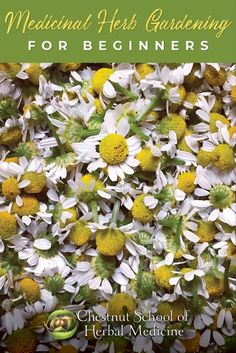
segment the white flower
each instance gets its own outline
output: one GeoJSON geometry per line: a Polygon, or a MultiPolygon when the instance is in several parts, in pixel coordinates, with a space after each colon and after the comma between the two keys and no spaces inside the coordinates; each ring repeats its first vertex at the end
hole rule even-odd
{"type": "Polygon", "coordinates": [[[107,168],[109,178],[113,181],[117,181],[118,178],[125,179],[125,174],[132,175],[134,172],[133,168],[138,167],[139,161],[134,158],[140,150],[140,141],[135,135],[126,139],[125,138],[129,131],[130,127],[127,118],[122,118],[117,125],[114,117],[112,113],[108,111],[104,119],[104,122],[101,127],[101,134],[87,139],[83,142],[79,144],[74,143],[72,146],[77,154],[83,153],[87,145],[88,154],[89,156],[89,146],[91,145],[92,149],[92,153],[90,156],[91,160],[87,168],[90,173],[97,170],[99,168],[107,168]],[[99,152],[94,153],[95,146],[99,146],[99,152]],[[118,140],[113,140],[115,133],[118,140]]]}

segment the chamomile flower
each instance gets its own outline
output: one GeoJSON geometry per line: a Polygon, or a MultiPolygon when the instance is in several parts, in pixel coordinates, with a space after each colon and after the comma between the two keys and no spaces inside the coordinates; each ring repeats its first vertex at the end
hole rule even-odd
{"type": "Polygon", "coordinates": [[[219,178],[211,171],[198,165],[196,172],[196,183],[202,188],[195,188],[195,194],[199,197],[207,197],[208,199],[200,200],[192,200],[191,204],[199,209],[202,217],[207,217],[209,221],[214,221],[218,219],[230,225],[235,225],[234,195],[233,188],[226,184],[223,184],[219,178]]]}
{"type": "Polygon", "coordinates": [[[89,164],[87,168],[90,173],[97,170],[99,168],[107,168],[108,177],[113,181],[117,181],[118,178],[125,179],[125,174],[132,175],[134,172],[133,168],[138,167],[139,161],[134,158],[140,150],[140,140],[134,136],[127,138],[125,138],[131,128],[126,118],[122,118],[116,126],[116,122],[112,114],[107,113],[105,117],[104,122],[101,127],[101,134],[96,137],[87,139],[79,146],[73,145],[76,152],[80,154],[80,147],[86,146],[86,143],[98,146],[99,152],[96,153],[96,160],[92,161],[89,164]]]}

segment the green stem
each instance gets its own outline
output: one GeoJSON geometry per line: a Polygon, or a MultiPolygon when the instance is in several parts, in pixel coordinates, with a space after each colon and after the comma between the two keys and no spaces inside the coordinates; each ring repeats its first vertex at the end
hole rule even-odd
{"type": "Polygon", "coordinates": [[[93,221],[96,223],[98,223],[98,214],[97,205],[97,201],[93,200],[91,203],[92,213],[93,217],[93,221]]]}
{"type": "Polygon", "coordinates": [[[171,158],[171,163],[173,163],[177,165],[185,165],[185,162],[184,161],[177,158],[173,158],[172,160],[171,158]]]}
{"type": "Polygon", "coordinates": [[[9,154],[5,157],[8,158],[15,157],[19,157],[19,154],[14,152],[9,154]]]}
{"type": "Polygon", "coordinates": [[[155,108],[160,101],[163,95],[163,90],[161,89],[157,89],[157,91],[156,95],[144,109],[144,110],[140,112],[138,116],[136,117],[136,121],[140,121],[144,119],[143,118],[155,108]]]}
{"type": "Polygon", "coordinates": [[[229,279],[228,281],[229,275],[229,271],[231,260],[229,259],[227,259],[225,264],[224,281],[224,287],[225,293],[227,297],[231,297],[231,293],[232,295],[229,285],[229,279]]]}
{"type": "Polygon", "coordinates": [[[198,310],[198,296],[197,292],[198,284],[198,278],[195,277],[195,282],[194,280],[193,288],[191,304],[191,309],[190,309],[192,314],[194,314],[196,310],[197,308],[198,310]]]}
{"type": "Polygon", "coordinates": [[[131,121],[130,126],[131,131],[142,139],[146,141],[149,139],[148,136],[146,136],[138,126],[133,122],[132,123],[131,121]]]}
{"type": "Polygon", "coordinates": [[[44,115],[47,122],[53,135],[57,142],[59,150],[61,155],[64,155],[65,154],[65,150],[61,141],[54,126],[51,122],[47,115],[46,114],[44,115]]]}
{"type": "Polygon", "coordinates": [[[87,130],[82,130],[80,134],[81,137],[84,138],[85,138],[96,135],[100,132],[100,129],[89,129],[87,130]]]}
{"type": "Polygon", "coordinates": [[[140,256],[140,260],[138,272],[137,277],[137,292],[138,296],[140,294],[140,290],[142,285],[142,275],[144,267],[144,261],[143,256],[140,256]]]}
{"type": "Polygon", "coordinates": [[[137,95],[129,90],[124,88],[125,87],[123,87],[118,83],[114,82],[110,80],[109,81],[113,86],[117,92],[123,94],[127,96],[133,100],[137,100],[138,99],[138,95],[137,95]]]}
{"type": "Polygon", "coordinates": [[[183,218],[183,216],[180,216],[176,231],[176,238],[178,242],[179,245],[180,243],[180,237],[181,229],[183,218]]]}
{"type": "Polygon", "coordinates": [[[111,223],[116,224],[117,222],[117,220],[120,208],[121,203],[119,199],[117,199],[114,204],[113,210],[112,212],[112,216],[111,223]]]}

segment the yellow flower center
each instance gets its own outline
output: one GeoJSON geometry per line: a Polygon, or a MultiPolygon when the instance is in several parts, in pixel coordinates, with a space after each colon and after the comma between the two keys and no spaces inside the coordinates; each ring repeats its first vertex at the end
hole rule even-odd
{"type": "Polygon", "coordinates": [[[30,278],[25,278],[19,281],[19,283],[20,289],[27,301],[32,302],[34,303],[40,299],[40,289],[39,284],[30,278]]]}
{"type": "Polygon", "coordinates": [[[228,247],[227,252],[228,256],[231,256],[235,254],[236,250],[236,247],[230,240],[227,244],[228,247]]]}
{"type": "Polygon", "coordinates": [[[95,234],[96,243],[99,253],[105,256],[114,256],[122,250],[125,244],[125,237],[124,233],[117,229],[107,229],[103,230],[97,230],[95,234]]]}
{"type": "Polygon", "coordinates": [[[224,291],[224,286],[223,273],[219,278],[215,276],[214,277],[211,273],[207,273],[205,277],[206,284],[206,288],[208,292],[210,297],[218,297],[223,295],[224,291]]]}
{"type": "Polygon", "coordinates": [[[99,94],[102,92],[103,88],[103,86],[113,72],[115,70],[107,68],[102,68],[98,70],[97,70],[94,75],[92,81],[92,87],[94,91],[98,94],[99,94]]]}
{"type": "Polygon", "coordinates": [[[194,92],[187,92],[185,97],[185,101],[193,105],[193,107],[194,107],[196,103],[198,98],[196,93],[194,92]]]}
{"type": "Polygon", "coordinates": [[[185,172],[181,174],[180,174],[178,178],[178,188],[183,191],[187,194],[188,194],[192,193],[195,188],[195,184],[194,183],[196,176],[194,172],[185,172]]]}
{"type": "Polygon", "coordinates": [[[184,151],[191,153],[192,153],[192,151],[187,144],[186,141],[185,137],[191,135],[193,133],[190,129],[189,131],[186,131],[183,138],[179,141],[178,145],[178,149],[184,151]]]}
{"type": "Polygon", "coordinates": [[[176,134],[178,140],[179,140],[184,136],[186,129],[186,123],[183,117],[179,115],[175,114],[170,114],[170,115],[161,120],[160,125],[159,123],[158,129],[161,134],[168,135],[170,131],[174,131],[176,134]]]}
{"type": "Polygon", "coordinates": [[[15,235],[16,235],[17,231],[17,222],[15,216],[10,214],[6,211],[1,211],[0,214],[0,237],[1,237],[5,240],[9,239],[10,238],[15,235]]]}
{"type": "Polygon", "coordinates": [[[236,102],[236,86],[234,86],[234,88],[233,86],[230,94],[233,101],[236,102]]]}
{"type": "Polygon", "coordinates": [[[76,348],[74,346],[70,345],[64,345],[64,347],[63,345],[59,351],[61,353],[76,353],[78,352],[76,348]]]}
{"type": "Polygon", "coordinates": [[[151,148],[147,147],[149,148],[143,148],[136,156],[136,160],[137,158],[140,162],[139,166],[143,171],[154,172],[156,171],[158,164],[159,159],[152,154],[151,148]]]}
{"type": "Polygon", "coordinates": [[[110,134],[101,140],[99,147],[99,151],[101,156],[104,161],[111,165],[114,165],[122,163],[126,158],[128,154],[128,146],[126,141],[124,137],[118,134],[110,134]]]}
{"type": "Polygon", "coordinates": [[[222,68],[221,67],[219,71],[212,66],[211,65],[207,65],[207,67],[204,73],[204,77],[210,86],[222,86],[224,83],[226,79],[226,73],[224,69],[222,68]]]}
{"type": "Polygon", "coordinates": [[[0,71],[2,71],[6,73],[11,77],[9,78],[15,78],[17,74],[18,74],[21,69],[21,65],[17,63],[3,63],[1,64],[0,65],[0,71]]]}
{"type": "Polygon", "coordinates": [[[208,166],[211,162],[212,160],[212,156],[211,152],[207,151],[201,149],[198,153],[197,158],[198,164],[204,167],[208,166]]]}
{"type": "Polygon", "coordinates": [[[2,183],[2,192],[5,197],[10,201],[14,200],[20,193],[20,188],[19,190],[18,182],[16,178],[11,177],[7,179],[2,183]]]}
{"type": "Polygon", "coordinates": [[[148,195],[144,194],[141,194],[143,195],[139,195],[134,201],[133,206],[131,210],[134,219],[135,219],[141,222],[146,223],[154,221],[155,209],[149,209],[144,203],[144,198],[148,195]]]}
{"type": "Polygon", "coordinates": [[[6,343],[7,351],[10,353],[34,353],[36,350],[37,342],[35,334],[30,329],[26,328],[22,329],[20,329],[15,331],[10,335],[6,338],[5,343],[6,343]]]}
{"type": "Polygon", "coordinates": [[[7,272],[4,268],[0,267],[0,277],[1,277],[5,275],[6,275],[7,272]]]}
{"type": "Polygon", "coordinates": [[[100,114],[104,112],[104,109],[101,103],[99,98],[95,98],[94,100],[94,104],[96,108],[98,114],[100,114]]]}
{"type": "Polygon", "coordinates": [[[228,145],[226,144],[218,144],[220,145],[216,146],[212,152],[212,162],[213,166],[222,171],[229,169],[231,169],[235,166],[234,155],[233,149],[228,145]]]}
{"type": "Polygon", "coordinates": [[[216,122],[219,121],[223,123],[223,124],[228,126],[230,125],[229,121],[226,117],[221,114],[217,113],[210,113],[210,132],[217,132],[218,130],[217,125],[216,127],[216,122]]]}
{"type": "Polygon", "coordinates": [[[88,326],[87,334],[86,338],[89,340],[93,340],[96,339],[96,333],[97,331],[102,329],[102,325],[98,322],[93,322],[95,323],[89,323],[88,326]]]}
{"type": "Polygon", "coordinates": [[[59,69],[63,72],[73,71],[78,70],[81,65],[81,63],[62,63],[59,65],[59,69]]]}
{"type": "Polygon", "coordinates": [[[28,193],[40,193],[43,189],[45,185],[46,181],[46,179],[45,175],[41,172],[40,173],[34,172],[27,172],[22,176],[22,180],[29,180],[30,182],[30,184],[25,187],[24,190],[28,193]]]}
{"type": "Polygon", "coordinates": [[[8,163],[12,163],[10,162],[18,164],[19,162],[19,157],[8,157],[10,158],[6,158],[4,161],[8,163]]]}
{"type": "Polygon", "coordinates": [[[9,128],[8,130],[3,132],[0,136],[0,144],[7,146],[13,145],[19,142],[22,136],[21,128],[16,126],[9,128]]]}
{"type": "Polygon", "coordinates": [[[65,222],[64,223],[61,219],[60,223],[60,226],[63,227],[67,226],[68,224],[73,223],[75,222],[77,217],[77,213],[75,208],[69,208],[65,210],[63,210],[70,213],[71,215],[71,217],[67,218],[65,222]]]}
{"type": "MultiPolygon", "coordinates": [[[[104,190],[104,186],[102,182],[99,180],[97,180],[95,176],[91,174],[85,174],[81,179],[81,180],[86,187],[89,187],[91,183],[91,182],[95,181],[93,189],[93,191],[104,190]]],[[[81,190],[83,190],[82,188],[81,186],[81,190]]]]}
{"type": "Polygon", "coordinates": [[[13,203],[11,212],[14,213],[15,213],[22,217],[23,216],[33,215],[39,212],[40,206],[39,208],[39,203],[36,197],[29,195],[23,195],[25,196],[21,196],[23,204],[22,206],[18,206],[15,201],[13,203]]]}
{"type": "Polygon", "coordinates": [[[41,313],[36,315],[32,318],[31,319],[29,323],[29,327],[40,327],[44,326],[44,325],[47,321],[48,317],[48,313],[41,313]]]}
{"type": "Polygon", "coordinates": [[[217,233],[217,229],[215,226],[213,222],[206,222],[200,221],[196,233],[199,238],[199,240],[201,243],[206,242],[211,242],[214,238],[215,234],[217,233]]]}
{"type": "Polygon", "coordinates": [[[196,331],[196,336],[194,338],[182,340],[181,341],[185,347],[185,353],[196,353],[198,352],[200,347],[199,344],[200,339],[201,335],[199,331],[196,331]]]}
{"type": "Polygon", "coordinates": [[[180,95],[180,100],[179,104],[183,103],[184,100],[186,96],[186,91],[183,85],[180,85],[178,89],[179,97],[180,95]]]}
{"type": "Polygon", "coordinates": [[[28,67],[25,71],[29,76],[28,80],[33,84],[37,86],[39,85],[39,76],[43,74],[43,70],[40,66],[40,64],[35,63],[31,63],[29,69],[28,67]]]}
{"type": "Polygon", "coordinates": [[[80,186],[79,191],[79,199],[84,202],[88,203],[92,201],[100,198],[99,194],[96,192],[99,190],[103,190],[105,189],[103,184],[101,180],[97,180],[95,176],[91,174],[85,174],[81,179],[81,180],[84,185],[85,186],[80,186]]]}
{"type": "Polygon", "coordinates": [[[172,320],[170,321],[174,322],[178,321],[178,316],[183,315],[184,315],[184,308],[183,303],[179,300],[175,300],[177,301],[171,302],[163,301],[158,304],[158,314],[162,315],[163,316],[170,316],[172,313],[172,320]]]}
{"type": "Polygon", "coordinates": [[[119,293],[113,295],[108,304],[108,313],[111,315],[122,315],[127,313],[127,312],[131,315],[133,315],[135,311],[136,307],[136,304],[134,300],[129,294],[125,293],[119,293]]]}
{"type": "Polygon", "coordinates": [[[154,70],[152,66],[148,64],[144,64],[144,63],[142,64],[137,64],[136,66],[136,70],[140,77],[140,79],[142,79],[147,75],[153,72],[154,70]]]}
{"type": "Polygon", "coordinates": [[[199,64],[195,64],[194,63],[193,68],[191,71],[185,78],[184,84],[186,88],[191,89],[199,87],[202,81],[202,78],[200,78],[195,75],[195,72],[200,69],[200,65],[199,64]]]}
{"type": "Polygon", "coordinates": [[[171,266],[164,265],[157,268],[155,269],[154,274],[155,279],[156,283],[159,287],[164,288],[168,290],[170,290],[172,289],[172,285],[169,284],[169,281],[174,275],[172,271],[175,269],[171,266]]]}
{"type": "Polygon", "coordinates": [[[74,243],[79,246],[81,246],[87,243],[89,240],[92,233],[86,222],[81,221],[77,221],[75,225],[71,228],[69,235],[69,239],[74,243]]]}
{"type": "Polygon", "coordinates": [[[223,106],[222,98],[218,95],[217,94],[216,99],[211,111],[213,113],[218,113],[222,110],[223,106]]]}

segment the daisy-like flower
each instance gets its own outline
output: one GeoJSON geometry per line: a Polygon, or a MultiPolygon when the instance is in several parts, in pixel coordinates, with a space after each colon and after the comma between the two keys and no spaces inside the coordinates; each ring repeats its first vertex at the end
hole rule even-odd
{"type": "Polygon", "coordinates": [[[74,277],[74,281],[76,281],[78,286],[80,287],[88,284],[89,288],[94,290],[99,289],[108,294],[112,294],[113,290],[109,280],[112,276],[115,270],[115,262],[114,258],[105,257],[101,255],[98,255],[96,251],[90,251],[91,259],[90,263],[89,261],[80,262],[74,270],[72,274],[74,277]]]}
{"type": "Polygon", "coordinates": [[[208,169],[198,166],[196,170],[196,183],[202,188],[195,188],[195,194],[199,197],[204,197],[209,199],[205,200],[192,200],[191,203],[194,207],[198,208],[200,212],[201,218],[207,217],[208,221],[214,221],[218,219],[234,227],[236,220],[234,199],[234,188],[222,183],[218,176],[214,173],[208,169]]]}
{"type": "Polygon", "coordinates": [[[235,103],[236,101],[236,78],[234,74],[233,73],[233,67],[232,70],[232,74],[230,71],[227,77],[227,79],[223,86],[224,90],[228,93],[223,99],[223,100],[226,104],[230,104],[230,105],[235,103]]]}
{"type": "Polygon", "coordinates": [[[117,181],[118,177],[124,179],[126,174],[131,175],[135,172],[133,168],[138,167],[139,161],[134,158],[140,150],[140,141],[137,137],[133,136],[125,138],[129,132],[130,128],[127,118],[122,118],[117,124],[111,112],[107,112],[101,127],[101,135],[91,138],[89,138],[79,145],[75,144],[72,145],[76,153],[80,154],[80,148],[84,146],[88,143],[98,147],[99,152],[96,153],[96,160],[92,160],[89,164],[87,168],[90,173],[97,170],[99,168],[107,168],[108,177],[113,181],[117,181]]]}
{"type": "Polygon", "coordinates": [[[55,273],[62,272],[66,267],[68,263],[66,259],[60,251],[62,247],[57,238],[57,237],[46,233],[48,224],[42,222],[39,226],[34,221],[30,226],[30,231],[33,237],[33,241],[28,241],[28,246],[23,249],[19,252],[19,259],[27,261],[30,266],[27,270],[33,273],[37,276],[42,276],[52,275],[55,273]]]}
{"type": "Polygon", "coordinates": [[[213,323],[210,326],[210,327],[205,330],[201,335],[199,343],[201,347],[208,347],[211,341],[215,342],[217,345],[222,346],[224,345],[225,341],[224,337],[220,331],[221,331],[217,326],[217,315],[215,315],[213,323]]]}
{"type": "Polygon", "coordinates": [[[51,353],[104,352],[139,352],[152,353],[163,350],[173,353],[186,353],[227,351],[234,341],[236,241],[234,228],[236,219],[235,194],[236,97],[235,64],[209,63],[120,63],[105,64],[67,63],[0,63],[0,296],[2,300],[0,323],[1,338],[0,351],[30,353],[47,351],[51,353]],[[64,310],[82,312],[92,317],[90,322],[80,322],[79,328],[70,338],[65,325],[70,324],[69,318],[62,318],[64,310]],[[122,323],[105,320],[107,315],[118,316],[129,313],[130,317],[124,323],[122,336],[107,334],[106,329],[120,329],[122,323]],[[183,330],[183,335],[161,334],[165,330],[183,330]],[[67,339],[55,339],[53,333],[63,328],[62,336],[67,335],[67,339]],[[144,334],[133,335],[130,331],[130,323],[144,334]],[[59,316],[49,323],[49,314],[59,310],[59,316]],[[134,322],[136,309],[142,316],[142,323],[134,322]],[[101,338],[94,337],[94,330],[105,330],[101,338]],[[180,319],[187,311],[186,320],[180,319]],[[152,329],[161,331],[153,335],[152,329]],[[148,320],[151,313],[155,319],[148,320]]]}
{"type": "Polygon", "coordinates": [[[51,189],[50,189],[47,194],[49,198],[51,201],[56,203],[57,204],[53,206],[51,205],[49,206],[49,210],[53,213],[53,217],[56,222],[58,222],[61,227],[64,227],[70,223],[74,223],[76,219],[76,210],[74,207],[77,203],[75,198],[71,197],[72,198],[68,198],[63,195],[58,196],[58,195],[55,190],[51,189]]]}
{"type": "Polygon", "coordinates": [[[5,327],[8,334],[12,334],[13,331],[21,329],[24,327],[26,320],[26,315],[23,309],[16,308],[12,308],[14,309],[8,311],[3,315],[1,325],[3,327],[5,327]]]}

